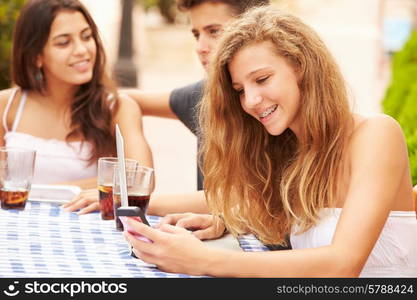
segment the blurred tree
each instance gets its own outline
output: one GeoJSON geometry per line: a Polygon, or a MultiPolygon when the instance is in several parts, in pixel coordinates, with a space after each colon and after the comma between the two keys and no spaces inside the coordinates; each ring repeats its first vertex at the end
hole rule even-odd
{"type": "Polygon", "coordinates": [[[417,184],[417,30],[414,30],[410,36],[407,42],[401,50],[394,54],[392,65],[392,75],[391,82],[386,92],[383,102],[383,106],[384,112],[395,118],[400,124],[404,132],[406,138],[409,154],[411,172],[413,184],[417,184]]]}
{"type": "Polygon", "coordinates": [[[145,10],[148,10],[149,8],[156,7],[158,8],[160,13],[163,17],[166,22],[171,24],[174,23],[176,15],[176,7],[175,0],[139,0],[139,2],[143,4],[145,10]]]}
{"type": "Polygon", "coordinates": [[[8,88],[11,84],[10,77],[10,72],[11,54],[12,42],[13,28],[21,7],[26,0],[1,0],[0,3],[0,69],[0,89],[8,88]]]}
{"type": "Polygon", "coordinates": [[[162,16],[163,16],[168,23],[174,23],[176,14],[175,4],[175,0],[159,0],[158,2],[158,6],[162,16]]]}

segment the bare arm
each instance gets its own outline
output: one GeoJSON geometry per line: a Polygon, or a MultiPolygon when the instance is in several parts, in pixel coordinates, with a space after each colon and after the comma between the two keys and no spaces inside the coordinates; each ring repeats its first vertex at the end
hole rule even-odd
{"type": "Polygon", "coordinates": [[[155,263],[161,268],[168,271],[200,275],[258,277],[300,276],[313,277],[323,277],[358,276],[362,269],[380,234],[389,213],[397,201],[411,201],[411,185],[406,183],[404,174],[408,174],[408,162],[406,145],[400,127],[389,117],[377,117],[361,128],[352,140],[351,148],[349,153],[351,173],[349,188],[333,239],[330,245],[317,248],[269,252],[245,253],[213,249],[206,246],[196,238],[182,230],[173,228],[168,224],[159,231],[136,222],[131,222],[136,230],[150,239],[154,243],[145,243],[132,238],[130,234],[125,234],[130,243],[134,246],[135,253],[147,262],[155,263]],[[409,190],[410,199],[396,199],[399,189],[409,190]],[[376,152],[375,149],[384,149],[376,152]]]}
{"type": "Polygon", "coordinates": [[[187,194],[159,195],[152,195],[148,210],[148,214],[153,215],[164,216],[168,214],[177,213],[189,212],[198,213],[207,213],[208,211],[204,193],[203,191],[200,191],[192,193],[187,194]]]}
{"type": "Polygon", "coordinates": [[[4,138],[5,132],[5,130],[3,124],[3,116],[7,103],[7,101],[12,91],[12,89],[8,89],[6,90],[1,90],[0,93],[0,146],[4,146],[5,144],[4,138]]]}
{"type": "Polygon", "coordinates": [[[152,153],[143,133],[142,120],[142,114],[140,109],[130,97],[125,95],[120,97],[120,103],[119,110],[115,118],[115,123],[118,123],[125,142],[125,154],[126,158],[136,159],[143,166],[153,167],[152,153]]]}
{"type": "Polygon", "coordinates": [[[171,118],[178,118],[172,111],[170,107],[169,102],[170,92],[147,92],[137,89],[124,89],[119,92],[126,94],[134,100],[140,107],[144,116],[153,116],[171,118]]]}

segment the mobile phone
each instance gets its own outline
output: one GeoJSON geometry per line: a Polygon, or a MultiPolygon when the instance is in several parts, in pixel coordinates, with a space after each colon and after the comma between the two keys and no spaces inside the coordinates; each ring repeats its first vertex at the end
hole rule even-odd
{"type": "MultiPolygon", "coordinates": [[[[150,226],[149,223],[146,218],[145,215],[140,207],[132,206],[123,206],[116,209],[116,217],[119,217],[123,225],[124,230],[128,232],[138,239],[147,242],[152,243],[152,241],[140,234],[136,232],[131,228],[127,222],[127,218],[129,217],[141,222],[149,226],[150,226]]],[[[130,246],[131,255],[132,257],[137,258],[133,251],[131,247],[130,246]]]]}
{"type": "Polygon", "coordinates": [[[148,221],[143,211],[140,207],[134,206],[122,206],[116,209],[116,216],[119,217],[123,216],[128,217],[139,217],[143,224],[150,226],[148,221]]]}

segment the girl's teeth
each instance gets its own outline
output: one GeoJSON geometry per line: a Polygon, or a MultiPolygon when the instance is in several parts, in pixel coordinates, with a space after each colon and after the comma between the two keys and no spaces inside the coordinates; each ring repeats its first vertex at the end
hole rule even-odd
{"type": "Polygon", "coordinates": [[[263,118],[264,118],[276,110],[277,106],[278,105],[273,105],[275,106],[271,107],[262,113],[260,117],[263,118]]]}
{"type": "Polygon", "coordinates": [[[83,62],[79,62],[73,65],[74,66],[82,66],[88,63],[86,62],[88,61],[81,61],[83,62]]]}

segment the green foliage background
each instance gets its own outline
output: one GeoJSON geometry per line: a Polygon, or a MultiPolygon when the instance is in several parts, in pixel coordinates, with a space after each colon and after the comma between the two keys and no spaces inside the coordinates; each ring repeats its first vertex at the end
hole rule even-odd
{"type": "Polygon", "coordinates": [[[12,42],[13,28],[21,7],[26,0],[1,0],[0,3],[0,89],[8,88],[11,84],[10,79],[10,70],[11,54],[12,42]]]}
{"type": "Polygon", "coordinates": [[[394,54],[392,65],[392,77],[391,82],[386,92],[383,102],[383,108],[385,113],[395,118],[400,124],[406,137],[409,154],[411,173],[414,185],[417,184],[417,31],[413,31],[408,41],[400,51],[394,54]]]}

